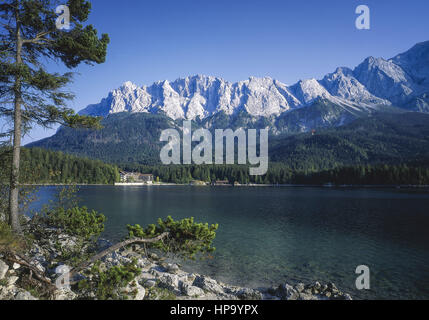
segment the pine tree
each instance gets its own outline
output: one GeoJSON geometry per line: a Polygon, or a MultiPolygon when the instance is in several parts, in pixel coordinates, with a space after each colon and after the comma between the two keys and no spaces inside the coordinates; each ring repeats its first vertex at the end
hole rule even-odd
{"type": "Polygon", "coordinates": [[[71,80],[72,73],[61,74],[48,72],[42,62],[48,60],[60,62],[70,69],[77,67],[81,63],[101,63],[105,61],[107,46],[109,42],[109,35],[103,34],[100,39],[95,28],[91,25],[83,26],[90,12],[91,4],[85,0],[67,0],[67,7],[62,6],[65,16],[69,10],[70,29],[58,28],[56,8],[60,3],[55,0],[2,0],[0,4],[0,76],[0,115],[8,117],[13,123],[10,130],[1,134],[13,136],[12,164],[10,177],[9,212],[9,221],[15,231],[20,233],[20,228],[18,220],[18,203],[21,138],[33,125],[40,125],[44,127],[57,123],[73,127],[100,127],[100,119],[76,115],[72,109],[66,107],[66,102],[73,98],[72,94],[63,89],[71,80]]]}

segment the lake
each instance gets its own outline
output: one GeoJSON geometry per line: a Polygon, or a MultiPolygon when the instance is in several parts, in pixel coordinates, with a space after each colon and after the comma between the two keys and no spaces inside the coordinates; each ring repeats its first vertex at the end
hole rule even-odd
{"type": "MultiPolygon", "coordinates": [[[[356,299],[429,299],[429,191],[425,189],[281,187],[216,187],[170,186],[83,186],[78,192],[81,204],[107,215],[106,228],[103,237],[116,241],[125,236],[127,223],[145,225],[156,222],[158,217],[164,218],[169,215],[176,219],[194,216],[198,222],[220,223],[214,245],[217,249],[212,259],[186,263],[183,269],[209,275],[219,280],[233,284],[258,288],[287,282],[293,284],[300,282],[334,282],[341,290],[349,293],[356,299]],[[367,265],[370,269],[371,290],[357,290],[355,286],[356,277],[355,270],[358,265],[367,265]]],[[[39,193],[41,203],[53,197],[57,187],[43,187],[39,193]]]]}

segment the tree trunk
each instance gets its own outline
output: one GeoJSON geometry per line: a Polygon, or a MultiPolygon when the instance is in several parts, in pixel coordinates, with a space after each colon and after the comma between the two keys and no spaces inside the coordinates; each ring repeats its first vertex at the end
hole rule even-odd
{"type": "MultiPolygon", "coordinates": [[[[19,183],[20,161],[21,135],[22,121],[21,106],[22,102],[21,81],[21,76],[19,72],[15,75],[14,102],[14,123],[13,146],[12,164],[10,182],[9,207],[9,222],[13,230],[18,233],[21,233],[21,229],[19,221],[19,183]]],[[[18,66],[22,64],[22,58],[21,54],[22,48],[22,43],[20,26],[18,14],[18,9],[16,9],[16,65],[18,66]]]]}
{"type": "Polygon", "coordinates": [[[159,241],[163,239],[169,235],[169,232],[165,232],[153,238],[133,238],[125,240],[114,245],[95,255],[88,260],[84,262],[77,267],[70,271],[70,278],[74,274],[86,268],[93,263],[99,260],[105,256],[121,248],[131,244],[138,243],[154,243],[159,241]]]}

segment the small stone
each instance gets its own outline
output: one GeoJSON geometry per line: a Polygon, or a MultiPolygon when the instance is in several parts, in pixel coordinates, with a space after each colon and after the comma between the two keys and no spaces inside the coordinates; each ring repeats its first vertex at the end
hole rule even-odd
{"type": "Polygon", "coordinates": [[[56,300],[72,300],[76,299],[77,295],[72,291],[71,290],[66,288],[64,288],[57,290],[54,294],[55,301],[56,300]]]}
{"type": "Polygon", "coordinates": [[[8,282],[8,286],[13,286],[19,279],[19,277],[15,276],[11,276],[10,278],[9,276],[8,282]]]}
{"type": "Polygon", "coordinates": [[[119,259],[119,262],[122,264],[130,264],[132,263],[132,259],[125,257],[121,257],[123,258],[119,259]]]}
{"type": "Polygon", "coordinates": [[[143,300],[145,296],[146,292],[145,288],[142,286],[138,284],[134,284],[136,285],[132,287],[132,292],[136,293],[134,294],[136,295],[132,298],[135,300],[143,300]]]}
{"type": "Polygon", "coordinates": [[[317,299],[314,295],[306,293],[300,293],[299,298],[299,300],[317,300],[317,299]]]}
{"type": "Polygon", "coordinates": [[[158,255],[154,253],[150,253],[148,256],[149,258],[156,261],[156,260],[160,260],[159,259],[158,255]]]}
{"type": "Polygon", "coordinates": [[[168,274],[164,274],[159,278],[160,284],[161,286],[166,288],[170,290],[174,290],[178,289],[179,283],[179,279],[177,275],[170,274],[166,273],[168,274]]]}
{"type": "Polygon", "coordinates": [[[5,276],[8,270],[9,270],[9,266],[1,260],[0,261],[0,280],[2,280],[5,276]]]}
{"type": "Polygon", "coordinates": [[[147,262],[145,259],[140,258],[138,259],[137,260],[137,267],[142,268],[144,268],[146,266],[147,262]]]}
{"type": "Polygon", "coordinates": [[[204,290],[219,294],[220,293],[224,293],[224,291],[221,286],[217,283],[217,281],[208,277],[204,276],[197,276],[193,283],[193,285],[198,287],[204,290]]]}
{"type": "Polygon", "coordinates": [[[191,282],[192,283],[193,283],[197,276],[196,274],[191,273],[187,275],[187,281],[191,282]]]}
{"type": "Polygon", "coordinates": [[[20,264],[16,263],[13,264],[13,269],[16,270],[20,268],[20,264]]]}
{"type": "Polygon", "coordinates": [[[331,292],[335,294],[335,293],[339,293],[339,291],[335,284],[331,282],[332,283],[328,283],[328,288],[331,292]]]}
{"type": "Polygon", "coordinates": [[[237,294],[237,297],[242,300],[262,300],[262,295],[259,291],[248,288],[243,288],[239,290],[237,294]]]}
{"type": "Polygon", "coordinates": [[[146,292],[145,288],[139,284],[135,281],[131,281],[128,285],[120,290],[120,293],[125,295],[129,298],[131,298],[134,300],[143,300],[146,292]]]}
{"type": "Polygon", "coordinates": [[[113,260],[119,260],[121,258],[120,254],[116,251],[112,253],[111,256],[113,260]]]}
{"type": "Polygon", "coordinates": [[[146,280],[143,284],[144,286],[148,288],[155,287],[156,285],[156,281],[152,280],[146,280]]]}
{"type": "Polygon", "coordinates": [[[42,263],[46,263],[46,259],[44,257],[40,256],[36,256],[34,259],[30,264],[34,266],[37,269],[43,273],[45,272],[45,268],[43,267],[42,263]]]}
{"type": "Polygon", "coordinates": [[[107,271],[108,269],[107,265],[105,264],[107,263],[100,263],[99,268],[100,271],[103,272],[107,271]]]}
{"type": "Polygon", "coordinates": [[[180,270],[177,264],[168,264],[166,267],[167,271],[171,273],[178,273],[180,270]]]}
{"type": "Polygon", "coordinates": [[[191,297],[194,297],[198,296],[199,297],[204,295],[204,291],[200,288],[189,284],[182,284],[181,291],[184,294],[191,297]]]}
{"type": "Polygon", "coordinates": [[[298,283],[295,287],[298,292],[302,292],[305,288],[305,285],[302,283],[298,283]]]}
{"type": "Polygon", "coordinates": [[[298,297],[298,291],[295,289],[290,285],[286,283],[279,286],[276,291],[276,295],[280,297],[281,299],[290,300],[296,300],[298,297]]]}
{"type": "Polygon", "coordinates": [[[312,294],[313,293],[313,289],[310,287],[305,289],[304,288],[303,293],[308,294],[312,294]]]}

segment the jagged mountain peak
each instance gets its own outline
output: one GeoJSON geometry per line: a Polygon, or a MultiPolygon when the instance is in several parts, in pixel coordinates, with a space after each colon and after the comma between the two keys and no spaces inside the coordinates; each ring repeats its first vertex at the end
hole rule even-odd
{"type": "Polygon", "coordinates": [[[352,76],[353,74],[353,70],[347,67],[338,67],[333,74],[340,74],[346,76],[352,76]]]}
{"type": "MultiPolygon", "coordinates": [[[[83,114],[100,115],[104,116],[112,113],[123,112],[140,112],[163,113],[173,119],[192,119],[209,117],[219,112],[231,115],[245,110],[250,116],[261,117],[277,116],[295,109],[311,105],[320,98],[334,103],[359,109],[392,104],[409,108],[413,101],[425,104],[427,100],[423,95],[429,92],[429,41],[417,44],[409,50],[388,60],[371,56],[367,58],[355,68],[340,67],[320,80],[313,79],[304,79],[290,86],[270,77],[250,77],[246,80],[233,83],[217,77],[198,74],[170,81],[166,80],[158,81],[149,86],[140,87],[127,80],[119,89],[114,90],[97,105],[91,105],[80,112],[83,114]]],[[[425,110],[425,105],[418,110],[425,110]]]]}
{"type": "Polygon", "coordinates": [[[429,58],[429,41],[426,41],[415,44],[411,49],[397,55],[391,59],[389,60],[392,60],[399,64],[402,59],[407,60],[418,60],[416,61],[426,60],[426,62],[429,58]]]}
{"type": "Polygon", "coordinates": [[[301,80],[296,84],[290,87],[291,91],[294,93],[295,97],[305,105],[311,104],[313,102],[318,98],[323,98],[329,100],[332,98],[330,94],[316,79],[312,78],[312,79],[301,80]]]}
{"type": "Polygon", "coordinates": [[[391,60],[387,60],[380,58],[369,57],[365,60],[353,70],[354,77],[373,95],[379,98],[387,100],[394,104],[399,105],[403,104],[413,96],[419,93],[420,89],[408,72],[405,71],[402,67],[391,60]]]}
{"type": "Polygon", "coordinates": [[[371,104],[375,105],[380,104],[390,105],[391,103],[387,100],[379,98],[369,92],[367,88],[355,78],[353,70],[345,67],[341,67],[336,69],[336,71],[325,76],[320,82],[329,92],[331,95],[350,101],[354,103],[363,104],[371,104]]]}
{"type": "Polygon", "coordinates": [[[132,90],[135,90],[138,86],[132,82],[131,81],[127,81],[123,83],[120,88],[132,90]]]}
{"type": "Polygon", "coordinates": [[[418,85],[424,88],[421,90],[428,92],[429,90],[429,41],[419,43],[414,46],[409,50],[396,56],[391,59],[392,62],[400,66],[409,74],[418,85]]]}

